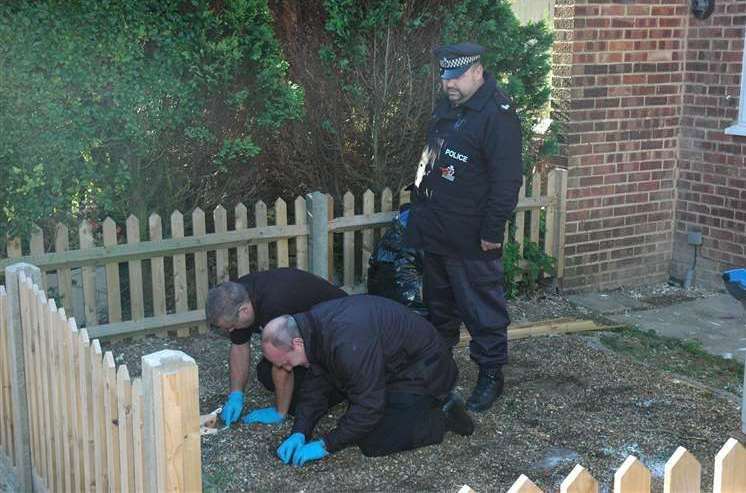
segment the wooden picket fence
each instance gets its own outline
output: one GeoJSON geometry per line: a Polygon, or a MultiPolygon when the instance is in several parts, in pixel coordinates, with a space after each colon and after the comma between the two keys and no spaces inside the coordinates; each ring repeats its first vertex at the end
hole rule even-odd
{"type": "MultiPolygon", "coordinates": [[[[730,438],[715,456],[712,493],[746,493],[746,448],[734,438],[730,438]]],[[[699,493],[701,489],[701,466],[698,460],[683,447],[679,447],[665,464],[664,477],[664,493],[699,493]]],[[[651,493],[651,472],[635,456],[629,456],[614,474],[613,493],[651,493]]],[[[560,485],[560,493],[599,493],[599,482],[582,466],[578,464],[560,485]]],[[[543,491],[525,475],[521,475],[509,489],[507,493],[542,493],[543,491]]],[[[469,486],[464,485],[458,493],[475,493],[469,486]]]]}
{"type": "MultiPolygon", "coordinates": [[[[248,207],[237,204],[230,217],[225,207],[217,206],[209,219],[199,207],[186,218],[177,210],[170,215],[170,238],[165,238],[162,218],[154,213],[148,219],[148,238],[141,238],[140,218],[131,215],[123,226],[108,218],[96,229],[86,220],[77,231],[78,249],[71,249],[69,229],[60,223],[54,230],[54,249],[45,249],[45,233],[37,227],[27,241],[16,238],[7,240],[7,258],[0,259],[0,269],[14,262],[24,261],[42,268],[42,285],[57,295],[66,311],[74,315],[82,327],[87,327],[90,337],[107,337],[138,332],[174,330],[180,335],[188,335],[194,326],[204,330],[204,308],[209,287],[255,270],[291,266],[310,271],[336,282],[351,292],[361,291],[366,284],[368,260],[374,248],[377,231],[390,224],[395,214],[394,207],[409,202],[409,192],[403,191],[396,196],[387,188],[378,197],[369,189],[358,199],[351,193],[344,194],[342,207],[335,207],[330,196],[317,192],[294,199],[292,216],[288,214],[288,204],[282,199],[276,200],[270,209],[261,201],[255,203],[251,227],[248,207]],[[96,287],[97,266],[105,278],[105,290],[96,287]],[[79,276],[83,294],[75,294],[73,278],[79,276]],[[127,275],[127,283],[120,278],[120,268],[127,275]]],[[[521,250],[527,242],[535,242],[557,260],[556,278],[561,279],[564,271],[564,241],[566,170],[556,168],[543,178],[536,173],[522,189],[513,222],[516,240],[521,250]],[[539,227],[543,217],[545,228],[539,227]]]]}
{"type": "Polygon", "coordinates": [[[117,365],[111,351],[103,353],[98,339],[90,340],[86,329],[79,330],[75,321],[41,291],[23,269],[17,275],[6,272],[6,282],[16,283],[15,296],[0,285],[0,450],[15,467],[21,491],[146,491],[201,491],[201,465],[197,368],[193,359],[176,351],[163,351],[143,357],[142,378],[131,379],[126,365],[117,365]],[[14,354],[13,347],[22,349],[14,354]]]}

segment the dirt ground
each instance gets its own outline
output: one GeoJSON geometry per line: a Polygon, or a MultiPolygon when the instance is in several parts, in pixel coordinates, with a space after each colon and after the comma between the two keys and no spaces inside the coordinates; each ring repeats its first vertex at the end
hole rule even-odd
{"type": "MultiPolygon", "coordinates": [[[[577,462],[583,465],[604,485],[602,491],[611,491],[614,472],[631,453],[641,459],[653,473],[655,490],[661,490],[665,462],[680,444],[701,460],[704,489],[711,488],[714,456],[730,435],[745,441],[738,431],[740,425],[739,368],[737,363],[707,356],[690,345],[660,339],[643,332],[625,330],[525,339],[511,342],[505,394],[489,412],[475,416],[477,427],[471,438],[448,434],[442,444],[383,458],[366,458],[355,448],[346,449],[322,461],[298,468],[281,464],[274,451],[290,431],[290,423],[274,427],[241,425],[202,439],[204,489],[218,491],[456,491],[465,483],[477,491],[506,491],[522,472],[547,491],[558,491],[561,482],[577,462]]],[[[229,340],[210,332],[184,339],[151,337],[105,345],[115,353],[118,364],[126,362],[131,374],[140,375],[140,356],[165,348],[180,349],[196,359],[200,374],[200,411],[206,414],[221,405],[227,392],[229,340]]],[[[594,318],[594,314],[576,308],[555,294],[515,300],[509,304],[514,323],[561,317],[594,318]]],[[[658,300],[661,304],[681,301],[702,294],[662,285],[638,289],[632,295],[658,300]]],[[[469,361],[467,348],[460,348],[454,353],[460,369],[459,390],[467,396],[476,379],[476,367],[469,361]]],[[[247,395],[247,409],[268,406],[273,398],[252,379],[247,395]]],[[[330,429],[344,408],[339,406],[320,422],[320,429],[330,429]]]]}

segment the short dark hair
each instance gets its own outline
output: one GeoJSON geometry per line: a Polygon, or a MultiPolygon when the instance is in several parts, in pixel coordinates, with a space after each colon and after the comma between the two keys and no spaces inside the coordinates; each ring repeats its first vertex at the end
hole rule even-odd
{"type": "Polygon", "coordinates": [[[209,291],[205,310],[208,324],[215,327],[221,319],[228,323],[233,323],[237,321],[241,305],[250,301],[248,293],[244,286],[238,283],[230,281],[225,281],[209,291]]]}
{"type": "Polygon", "coordinates": [[[292,349],[292,340],[300,336],[300,332],[294,318],[289,315],[283,315],[272,320],[263,328],[262,335],[262,343],[269,343],[273,346],[279,349],[289,350],[292,349]]]}

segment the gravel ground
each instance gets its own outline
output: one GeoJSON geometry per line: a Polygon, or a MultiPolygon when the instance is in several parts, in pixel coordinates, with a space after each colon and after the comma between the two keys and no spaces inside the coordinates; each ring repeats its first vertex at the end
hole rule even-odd
{"type": "MultiPolygon", "coordinates": [[[[614,472],[630,453],[641,459],[653,472],[655,489],[662,490],[663,465],[679,445],[684,446],[702,462],[703,485],[712,485],[713,457],[729,436],[738,436],[740,421],[737,397],[713,391],[706,383],[698,383],[606,349],[600,342],[605,333],[529,338],[511,342],[511,363],[506,368],[506,393],[489,412],[475,416],[477,431],[469,438],[448,434],[442,444],[383,458],[366,458],[354,447],[302,468],[284,466],[275,458],[275,449],[290,431],[290,423],[275,427],[241,426],[202,439],[204,483],[208,491],[455,491],[465,483],[478,491],[505,491],[524,472],[541,488],[555,491],[577,462],[583,465],[610,491],[614,472]]],[[[140,375],[140,356],[165,348],[180,349],[196,359],[200,373],[200,411],[206,414],[222,404],[227,390],[229,340],[210,332],[184,339],[150,337],[133,341],[120,341],[106,347],[114,350],[118,363],[126,362],[132,375],[140,375]]],[[[562,317],[597,318],[594,314],[575,307],[558,295],[546,294],[512,301],[509,306],[514,323],[562,317]]],[[[707,294],[699,291],[685,291],[664,284],[626,291],[631,295],[658,304],[672,303],[707,294]]],[[[461,372],[459,382],[461,393],[467,396],[476,379],[476,367],[470,362],[465,347],[454,351],[461,372]]],[[[254,379],[247,394],[247,409],[271,404],[273,396],[259,387],[254,379]]],[[[345,408],[338,406],[319,424],[321,430],[332,427],[345,408]]],[[[254,337],[254,359],[259,357],[254,337]]]]}

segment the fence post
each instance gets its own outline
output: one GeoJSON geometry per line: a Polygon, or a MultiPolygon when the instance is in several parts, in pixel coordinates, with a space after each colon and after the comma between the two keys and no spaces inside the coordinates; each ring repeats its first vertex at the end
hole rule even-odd
{"type": "Polygon", "coordinates": [[[145,491],[178,491],[183,492],[202,491],[201,467],[198,376],[197,366],[194,360],[183,352],[172,350],[163,350],[142,357],[143,414],[144,426],[143,446],[145,455],[143,476],[145,491]]]}
{"type": "Polygon", "coordinates": [[[17,263],[9,266],[5,269],[5,279],[8,304],[7,315],[7,326],[9,330],[10,368],[11,389],[14,423],[14,443],[16,466],[16,475],[20,491],[33,491],[33,485],[32,462],[30,444],[29,417],[26,382],[22,327],[21,322],[20,290],[19,275],[21,271],[34,282],[37,286],[41,286],[41,272],[39,268],[27,263],[17,263]]]}
{"type": "Polygon", "coordinates": [[[566,202],[567,180],[567,170],[562,168],[555,168],[549,174],[548,181],[547,194],[550,201],[553,205],[548,208],[547,215],[547,222],[552,221],[552,231],[553,237],[546,240],[552,242],[552,251],[548,252],[556,258],[556,278],[560,283],[564,274],[565,258],[564,251],[566,224],[566,212],[567,206],[566,202]]]}
{"type": "Polygon", "coordinates": [[[329,243],[328,206],[326,195],[318,191],[307,195],[307,201],[309,201],[310,219],[309,238],[311,252],[310,271],[315,274],[324,279],[328,279],[329,275],[329,265],[328,261],[329,243]]]}

